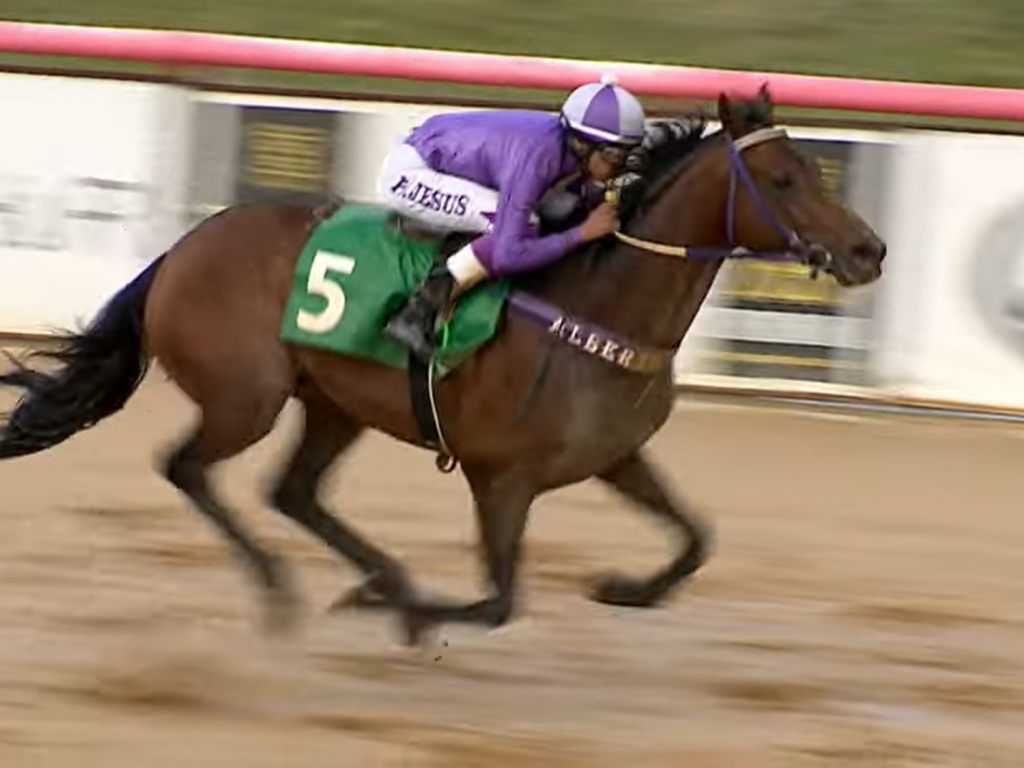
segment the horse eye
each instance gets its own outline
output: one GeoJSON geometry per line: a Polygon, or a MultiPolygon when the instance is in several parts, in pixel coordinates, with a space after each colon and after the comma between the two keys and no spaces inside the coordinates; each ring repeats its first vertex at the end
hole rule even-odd
{"type": "Polygon", "coordinates": [[[772,183],[775,188],[779,190],[785,190],[793,186],[793,177],[787,173],[783,173],[772,178],[772,183]]]}

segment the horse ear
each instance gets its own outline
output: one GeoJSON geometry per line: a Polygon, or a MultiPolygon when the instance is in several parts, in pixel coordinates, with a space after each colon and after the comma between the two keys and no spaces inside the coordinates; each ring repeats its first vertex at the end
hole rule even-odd
{"type": "Polygon", "coordinates": [[[763,107],[763,112],[769,121],[773,120],[774,106],[772,102],[770,90],[768,82],[764,81],[759,88],[757,96],[763,107]]]}
{"type": "Polygon", "coordinates": [[[733,114],[731,101],[725,92],[721,92],[719,96],[717,106],[718,118],[721,123],[723,128],[726,133],[731,133],[733,126],[733,114]]]}

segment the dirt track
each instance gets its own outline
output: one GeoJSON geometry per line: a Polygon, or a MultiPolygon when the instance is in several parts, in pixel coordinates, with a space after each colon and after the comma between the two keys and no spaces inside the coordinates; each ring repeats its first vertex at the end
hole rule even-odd
{"type": "MultiPolygon", "coordinates": [[[[473,628],[445,629],[446,646],[416,653],[399,647],[386,617],[323,614],[323,609],[355,575],[295,527],[262,508],[259,493],[293,425],[290,411],[276,436],[224,470],[222,487],[264,539],[294,563],[307,606],[300,634],[277,642],[259,635],[256,596],[219,539],[151,469],[152,452],[187,426],[188,408],[171,387],[152,376],[126,412],[49,453],[0,466],[0,542],[0,767],[162,766],[520,768],[1024,765],[1024,453],[1024,427],[817,415],[689,403],[655,440],[656,455],[688,497],[717,526],[718,546],[706,570],[665,609],[647,612],[610,609],[582,599],[587,576],[607,568],[652,569],[667,553],[657,531],[594,484],[542,498],[532,517],[522,618],[491,635],[473,628]]],[[[408,563],[423,587],[469,597],[478,583],[468,499],[458,475],[439,476],[428,455],[374,435],[331,480],[331,505],[408,563]]]]}

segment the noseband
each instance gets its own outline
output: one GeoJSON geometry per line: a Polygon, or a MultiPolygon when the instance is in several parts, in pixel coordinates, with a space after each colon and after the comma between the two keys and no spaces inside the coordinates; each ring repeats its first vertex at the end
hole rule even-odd
{"type": "Polygon", "coordinates": [[[654,242],[631,236],[619,231],[614,233],[619,240],[632,246],[658,254],[680,258],[703,259],[754,258],[768,260],[799,260],[812,266],[812,277],[816,277],[819,270],[828,268],[832,261],[832,254],[818,245],[806,242],[796,232],[779,220],[765,200],[740,155],[747,149],[769,141],[787,137],[786,129],[779,127],[766,127],[754,131],[737,139],[727,136],[730,174],[726,216],[729,248],[715,248],[676,246],[654,242]],[[785,251],[754,251],[736,244],[735,233],[735,212],[738,182],[743,185],[753,201],[758,212],[787,243],[785,251]]]}

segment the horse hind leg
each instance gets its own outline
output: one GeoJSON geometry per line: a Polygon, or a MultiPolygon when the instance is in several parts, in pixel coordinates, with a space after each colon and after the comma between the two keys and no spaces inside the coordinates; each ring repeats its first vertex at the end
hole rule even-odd
{"type": "Polygon", "coordinates": [[[413,590],[405,571],[399,563],[329,512],[316,497],[325,474],[341,455],[348,451],[364,431],[363,426],[343,413],[329,400],[319,392],[307,391],[299,395],[304,407],[304,423],[302,435],[287,466],[270,494],[270,503],[283,514],[315,535],[335,551],[356,566],[366,578],[347,598],[337,601],[331,609],[349,606],[397,609],[408,641],[414,642],[419,634],[418,617],[409,607],[413,600],[413,590]]]}
{"type": "MultiPolygon", "coordinates": [[[[233,386],[220,386],[205,397],[194,397],[201,410],[200,423],[186,439],[168,453],[163,462],[163,474],[229,542],[251,571],[265,598],[265,628],[273,632],[290,629],[296,617],[297,602],[290,575],[282,561],[265,549],[216,496],[210,486],[208,472],[217,463],[237,455],[260,440],[272,430],[278,415],[287,401],[290,387],[284,384],[264,386],[257,389],[244,386],[241,379],[233,386]]],[[[264,371],[262,375],[248,381],[269,381],[264,371]]]]}
{"type": "Polygon", "coordinates": [[[680,500],[672,498],[665,481],[660,478],[640,450],[623,459],[611,468],[597,477],[659,521],[667,524],[682,541],[680,552],[666,567],[646,579],[613,575],[602,576],[596,579],[591,599],[597,602],[625,607],[651,607],[662,601],[686,578],[698,570],[705,562],[710,545],[710,531],[680,500]]]}

